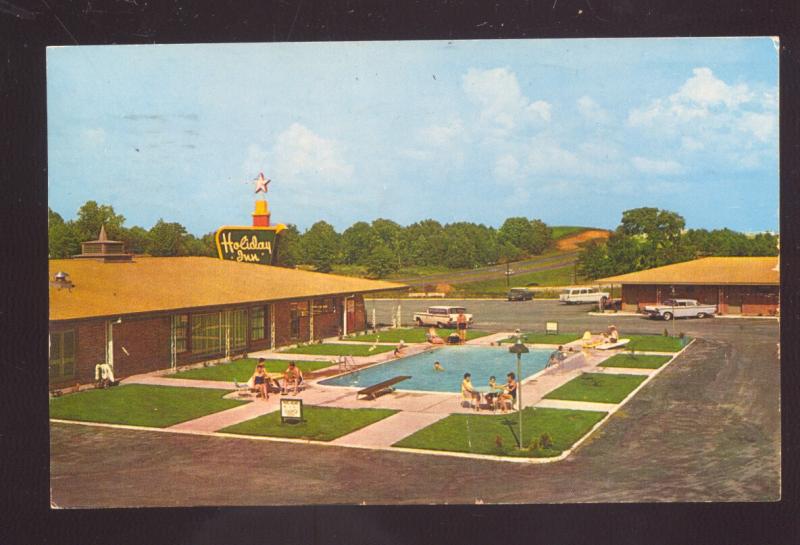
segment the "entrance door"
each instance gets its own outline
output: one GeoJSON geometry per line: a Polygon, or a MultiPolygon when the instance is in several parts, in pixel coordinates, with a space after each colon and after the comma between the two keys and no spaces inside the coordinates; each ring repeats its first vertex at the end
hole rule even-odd
{"type": "Polygon", "coordinates": [[[346,321],[348,333],[354,330],[355,322],[355,299],[345,299],[346,311],[346,321]]]}
{"type": "Polygon", "coordinates": [[[290,338],[294,340],[299,338],[300,334],[300,312],[295,303],[290,306],[290,338]]]}
{"type": "Polygon", "coordinates": [[[743,300],[742,293],[737,290],[727,293],[726,300],[729,314],[742,314],[742,304],[743,300]]]}

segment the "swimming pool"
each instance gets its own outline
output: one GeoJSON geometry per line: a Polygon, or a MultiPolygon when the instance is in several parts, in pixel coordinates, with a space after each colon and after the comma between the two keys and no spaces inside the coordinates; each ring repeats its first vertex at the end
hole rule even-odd
{"type": "MultiPolygon", "coordinates": [[[[508,347],[495,347],[447,346],[395,360],[322,381],[319,384],[338,386],[366,387],[400,375],[409,375],[413,377],[396,385],[398,390],[413,390],[439,392],[459,392],[464,373],[471,372],[473,385],[480,387],[487,385],[489,377],[494,375],[499,383],[505,383],[507,372],[516,372],[516,356],[508,351],[508,347]],[[434,371],[433,367],[434,361],[439,361],[444,371],[434,371]]],[[[522,355],[522,373],[523,379],[536,373],[544,368],[552,350],[530,348],[530,353],[522,355]]]]}

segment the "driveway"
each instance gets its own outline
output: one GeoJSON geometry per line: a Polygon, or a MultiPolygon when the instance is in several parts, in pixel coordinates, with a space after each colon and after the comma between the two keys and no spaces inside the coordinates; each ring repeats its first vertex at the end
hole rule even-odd
{"type": "MultiPolygon", "coordinates": [[[[676,321],[675,328],[699,340],[627,404],[570,457],[554,464],[526,465],[415,454],[370,451],[329,446],[293,444],[60,424],[51,424],[51,471],[52,499],[55,504],[70,507],[396,503],[410,504],[449,503],[496,503],[722,501],[774,501],[780,498],[780,365],[774,354],[778,335],[778,323],[769,320],[711,319],[676,321]],[[284,480],[286,464],[292,463],[292,487],[270,485],[284,480]],[[261,476],[254,478],[251,469],[258,466],[261,476]]],[[[588,317],[586,307],[565,307],[549,301],[510,303],[502,301],[463,301],[482,329],[543,330],[545,320],[558,320],[562,331],[600,330],[612,322],[625,334],[662,332],[666,324],[633,317],[588,317]]],[[[380,322],[398,301],[367,302],[368,313],[374,304],[380,322]]],[[[404,318],[426,302],[402,301],[404,318]]]]}

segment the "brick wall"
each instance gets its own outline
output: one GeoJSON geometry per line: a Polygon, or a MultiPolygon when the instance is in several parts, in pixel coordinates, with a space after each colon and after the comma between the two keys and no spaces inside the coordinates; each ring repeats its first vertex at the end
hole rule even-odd
{"type": "Polygon", "coordinates": [[[355,301],[355,312],[354,323],[348,326],[353,332],[366,330],[366,309],[364,299],[362,295],[356,295],[354,299],[355,301]]]}
{"type": "Polygon", "coordinates": [[[137,374],[158,370],[169,369],[171,365],[171,321],[169,316],[162,316],[145,319],[123,319],[122,323],[114,325],[114,369],[116,377],[121,378],[137,374]]]}

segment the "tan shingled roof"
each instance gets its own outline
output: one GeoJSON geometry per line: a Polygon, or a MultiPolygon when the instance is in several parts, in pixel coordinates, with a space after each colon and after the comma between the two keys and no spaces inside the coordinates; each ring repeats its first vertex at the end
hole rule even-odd
{"type": "Polygon", "coordinates": [[[773,270],[778,262],[778,257],[708,257],[687,262],[673,264],[642,271],[600,279],[596,283],[607,284],[663,284],[686,285],[779,285],[779,272],[773,270]]]}
{"type": "Polygon", "coordinates": [[[109,263],[93,260],[66,259],[49,261],[49,275],[51,280],[56,272],[65,271],[75,286],[71,291],[50,286],[50,320],[63,320],[243,303],[329,295],[400,289],[407,286],[400,284],[254,264],[240,263],[205,257],[177,257],[171,258],[137,257],[133,262],[109,263]]]}

